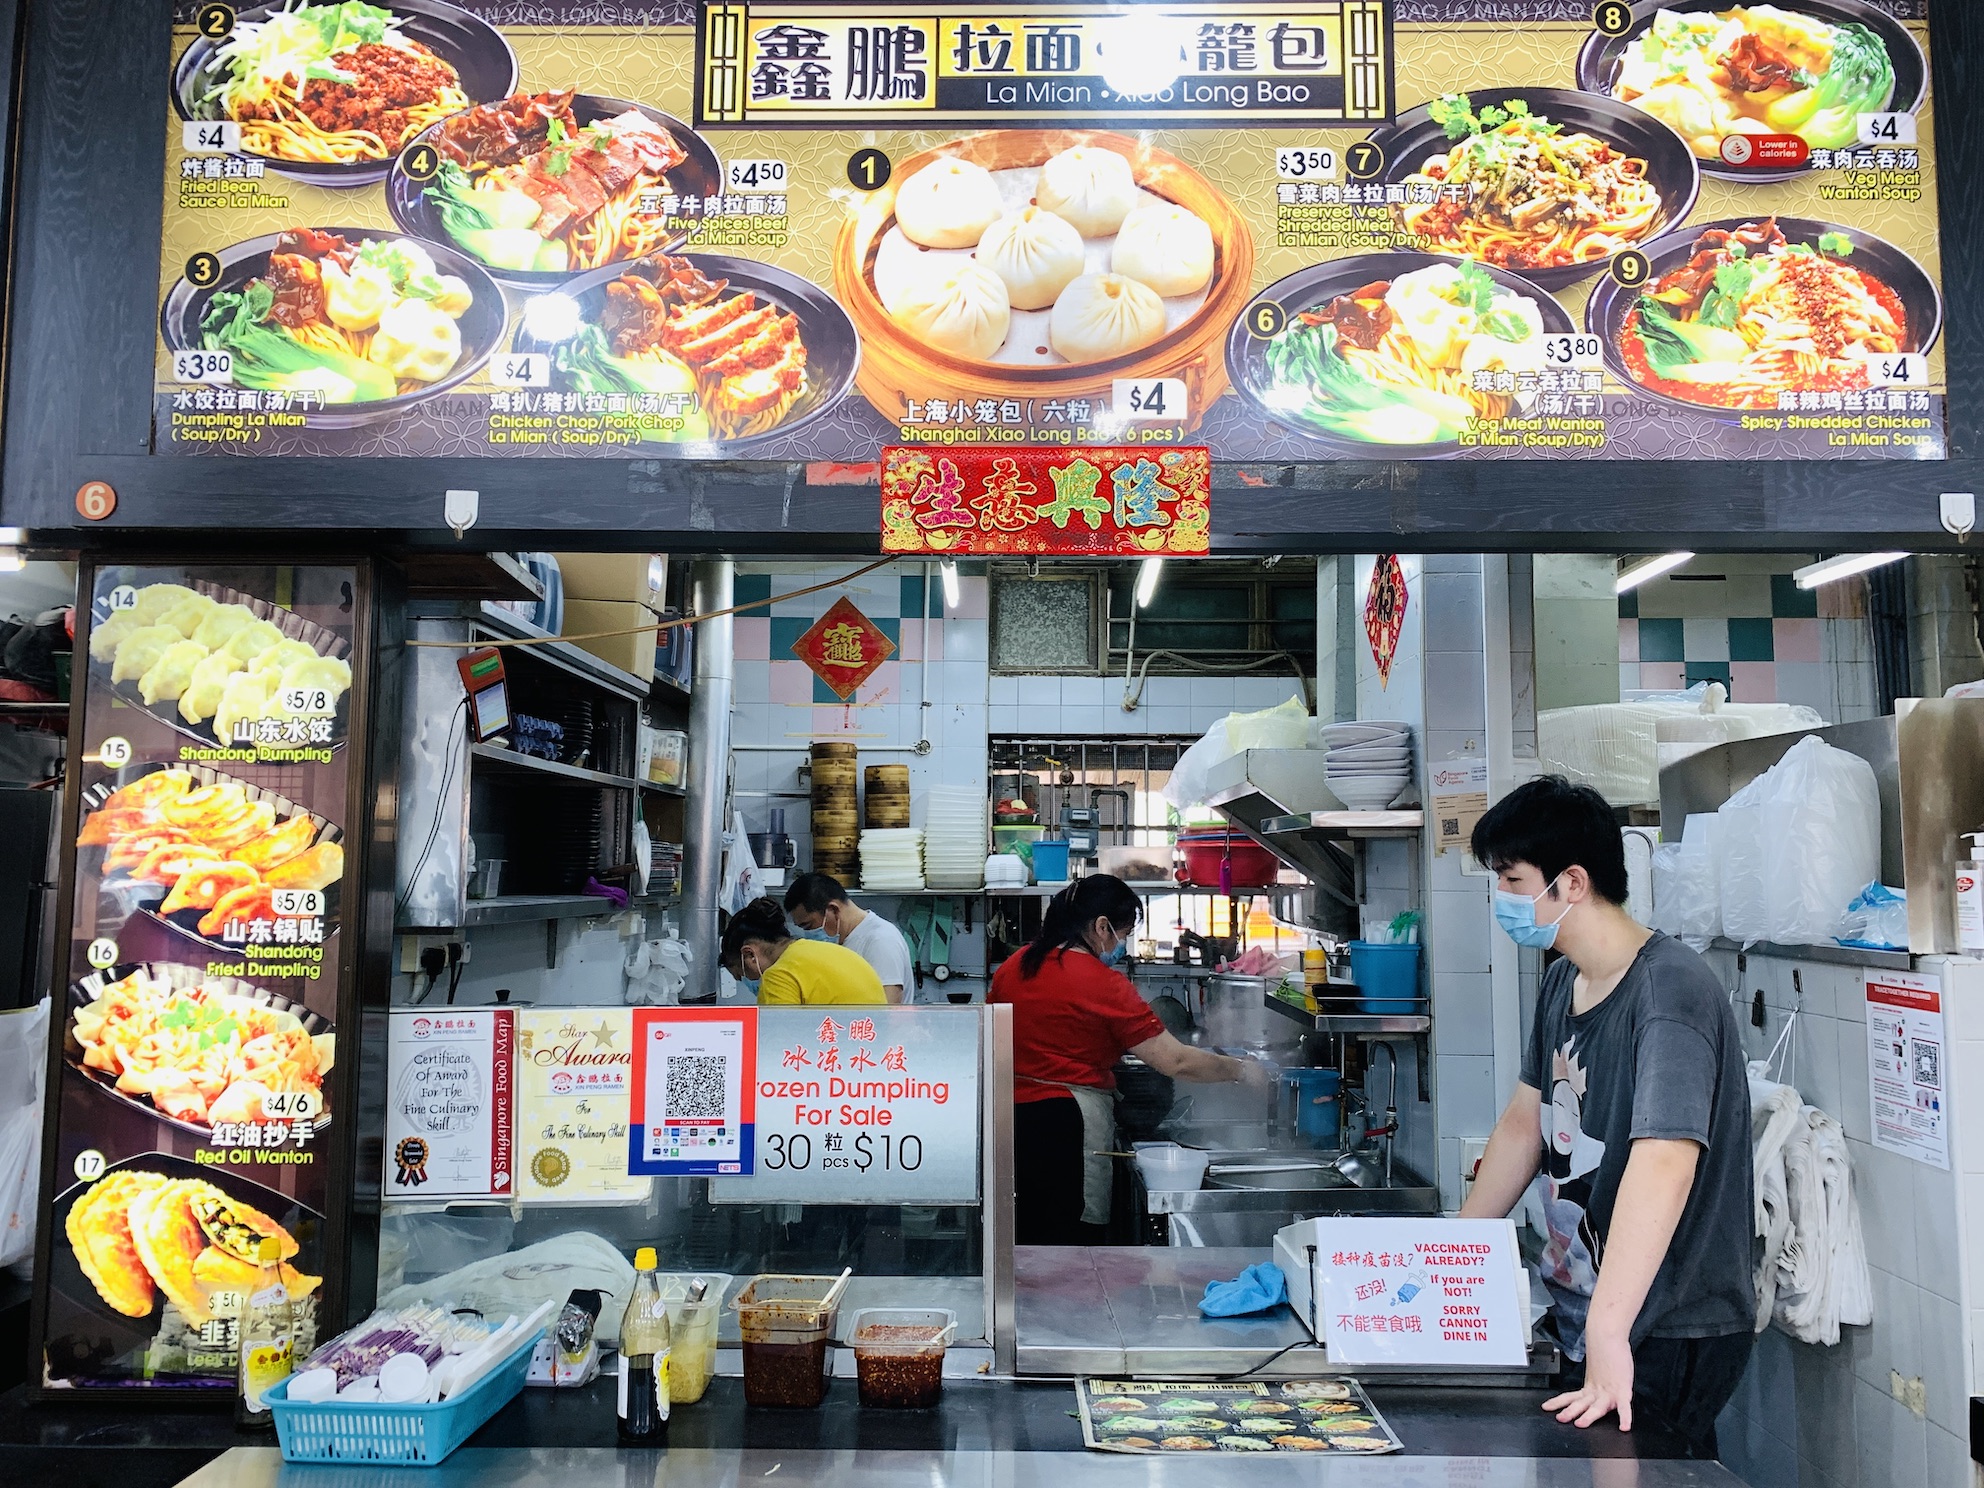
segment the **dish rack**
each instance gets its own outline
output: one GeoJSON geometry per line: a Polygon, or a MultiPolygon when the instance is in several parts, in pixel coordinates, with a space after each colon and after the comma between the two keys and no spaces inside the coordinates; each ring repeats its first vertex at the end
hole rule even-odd
{"type": "Polygon", "coordinates": [[[521,1341],[503,1360],[467,1391],[445,1401],[410,1404],[328,1401],[306,1403],[287,1400],[288,1379],[263,1393],[272,1410],[284,1462],[296,1463],[376,1463],[423,1467],[437,1466],[522,1390],[535,1347],[544,1332],[540,1328],[521,1341]]]}

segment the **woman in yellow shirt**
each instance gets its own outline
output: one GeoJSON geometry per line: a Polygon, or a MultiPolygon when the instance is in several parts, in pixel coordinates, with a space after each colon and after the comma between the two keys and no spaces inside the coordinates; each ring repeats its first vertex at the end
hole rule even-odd
{"type": "Polygon", "coordinates": [[[783,906],[767,896],[751,902],[732,917],[723,935],[720,955],[725,969],[747,987],[756,985],[759,1005],[886,1004],[886,996],[876,971],[858,954],[832,942],[795,938],[790,931],[783,906]]]}

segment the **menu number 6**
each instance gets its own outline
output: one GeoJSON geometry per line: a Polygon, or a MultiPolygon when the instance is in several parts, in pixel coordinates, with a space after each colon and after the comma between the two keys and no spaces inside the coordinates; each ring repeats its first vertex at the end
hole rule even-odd
{"type": "Polygon", "coordinates": [[[1269,340],[1281,334],[1287,323],[1286,312],[1279,303],[1272,301],[1261,301],[1250,307],[1246,314],[1246,326],[1252,336],[1261,340],[1269,340]]]}

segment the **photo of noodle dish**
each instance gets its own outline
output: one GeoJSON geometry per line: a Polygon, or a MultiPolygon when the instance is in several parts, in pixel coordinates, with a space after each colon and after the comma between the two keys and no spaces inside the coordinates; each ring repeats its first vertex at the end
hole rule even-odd
{"type": "Polygon", "coordinates": [[[442,0],[398,0],[384,5],[355,0],[291,0],[240,11],[229,34],[216,40],[199,36],[187,47],[174,76],[174,102],[185,119],[230,121],[240,126],[239,152],[268,162],[280,172],[327,186],[359,186],[383,179],[391,159],[416,135],[449,115],[514,89],[518,67],[507,41],[483,19],[442,0]]]}
{"type": "Polygon", "coordinates": [[[1383,181],[1407,197],[1388,208],[1402,248],[1471,259],[1513,271],[1546,288],[1561,288],[1602,268],[1610,259],[1686,217],[1699,193],[1699,169],[1692,153],[1678,135],[1651,116],[1612,100],[1550,88],[1449,93],[1402,114],[1396,123],[1370,136],[1384,153],[1383,181]]]}
{"type": "Polygon", "coordinates": [[[557,90],[513,96],[463,111],[433,126],[418,138],[439,153],[433,178],[415,181],[407,172],[404,153],[389,177],[388,204],[400,226],[420,237],[453,244],[511,284],[559,283],[572,275],[662,252],[683,239],[681,200],[720,192],[720,172],[713,152],[684,122],[633,102],[557,90]]]}
{"type": "Polygon", "coordinates": [[[1941,331],[1940,299],[1926,273],[1905,254],[1876,238],[1837,225],[1786,218],[1718,222],[1663,240],[1650,255],[1654,277],[1636,292],[1607,283],[1594,296],[1586,315],[1619,376],[1671,404],[1739,410],[1778,409],[1786,395],[1840,395],[1840,406],[1860,407],[1876,385],[1876,367],[1902,354],[1927,352],[1941,331]]]}
{"type": "Polygon", "coordinates": [[[1419,457],[1453,451],[1472,421],[1506,417],[1534,405],[1546,367],[1544,338],[1573,330],[1570,318],[1556,300],[1505,270],[1400,252],[1339,260],[1301,272],[1265,290],[1254,303],[1279,305],[1286,321],[1275,335],[1261,338],[1249,328],[1253,307],[1238,320],[1228,341],[1228,367],[1237,391],[1265,418],[1348,453],[1374,455],[1395,451],[1419,457]]]}
{"type": "Polygon", "coordinates": [[[655,256],[626,266],[609,266],[556,291],[526,300],[512,344],[514,352],[548,354],[552,388],[581,396],[631,442],[731,449],[793,430],[837,403],[852,381],[860,349],[852,324],[831,297],[803,279],[767,264],[720,255],[655,256]]]}

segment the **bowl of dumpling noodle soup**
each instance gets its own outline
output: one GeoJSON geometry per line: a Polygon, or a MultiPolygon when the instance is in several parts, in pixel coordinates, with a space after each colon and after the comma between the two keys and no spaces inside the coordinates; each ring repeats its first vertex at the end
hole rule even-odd
{"type": "Polygon", "coordinates": [[[857,385],[886,418],[901,420],[911,399],[1090,400],[1102,415],[1116,379],[1177,378],[1187,385],[1189,430],[1227,387],[1221,339],[1251,293],[1254,247],[1250,231],[1230,202],[1183,160],[1128,136],[1095,131],[1001,130],[965,136],[903,158],[882,188],[868,193],[841,229],[834,256],[837,297],[854,322],[864,344],[857,385]]]}

